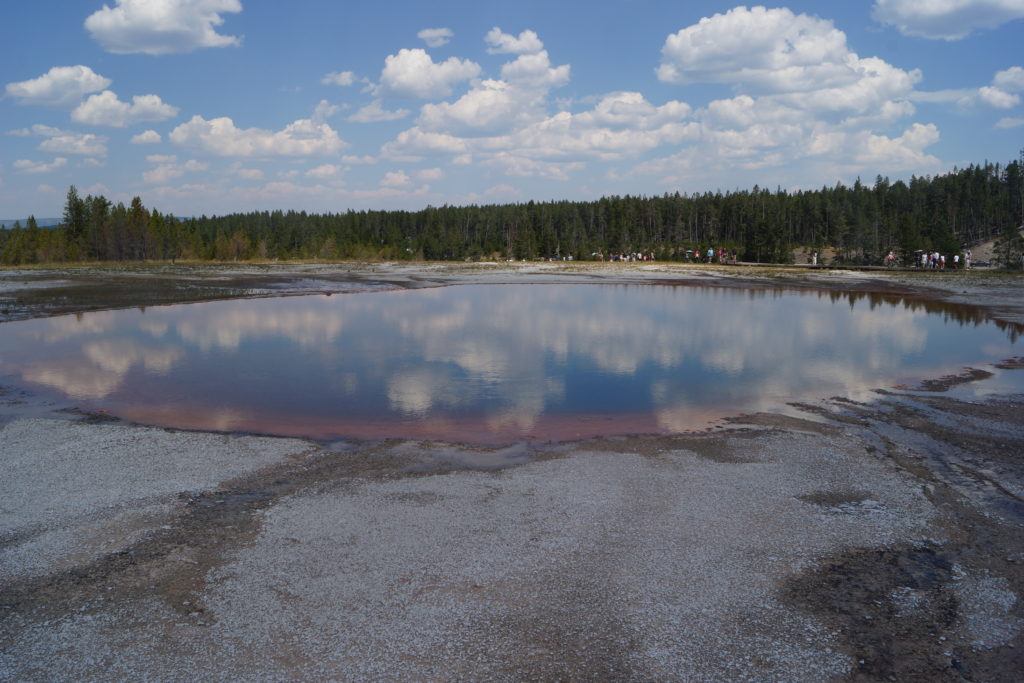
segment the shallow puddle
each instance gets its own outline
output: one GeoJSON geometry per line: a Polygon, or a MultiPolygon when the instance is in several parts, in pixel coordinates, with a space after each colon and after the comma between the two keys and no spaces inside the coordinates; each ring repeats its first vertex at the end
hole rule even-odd
{"type": "Polygon", "coordinates": [[[1020,326],[992,323],[977,309],[863,294],[683,286],[589,285],[484,285],[215,302],[89,313],[0,324],[0,382],[72,400],[85,410],[102,411],[144,423],[187,428],[250,431],[327,439],[400,437],[490,442],[524,439],[567,439],[606,434],[677,432],[701,428],[728,415],[777,408],[786,403],[835,396],[862,400],[875,388],[897,387],[1019,355],[1020,326]]]}

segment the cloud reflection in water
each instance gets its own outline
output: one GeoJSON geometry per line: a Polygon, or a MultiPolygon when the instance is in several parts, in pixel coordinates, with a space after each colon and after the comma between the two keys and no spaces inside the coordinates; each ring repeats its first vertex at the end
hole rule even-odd
{"type": "Polygon", "coordinates": [[[57,388],[71,398],[101,400],[112,411],[181,426],[206,425],[214,414],[232,428],[312,435],[360,435],[371,428],[384,435],[459,436],[440,432],[464,427],[509,436],[530,434],[548,424],[630,417],[633,429],[681,430],[698,426],[710,417],[771,408],[787,401],[860,392],[1012,354],[1014,335],[982,321],[976,311],[905,304],[895,299],[775,290],[623,285],[502,285],[221,302],[97,313],[0,325],[0,370],[28,382],[57,388]]]}

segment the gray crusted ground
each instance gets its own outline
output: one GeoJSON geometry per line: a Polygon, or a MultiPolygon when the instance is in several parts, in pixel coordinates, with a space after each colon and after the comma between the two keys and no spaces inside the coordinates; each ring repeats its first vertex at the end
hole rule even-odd
{"type": "MultiPolygon", "coordinates": [[[[457,445],[402,442],[319,444],[299,440],[168,431],[25,407],[21,397],[5,397],[0,443],[0,680],[451,680],[653,680],[1015,680],[1024,668],[1024,532],[1024,419],[1019,362],[922,385],[921,391],[881,392],[869,403],[829,400],[736,419],[715,433],[519,445],[493,451],[457,445]]],[[[1012,310],[1013,281],[1000,281],[993,302],[1012,310]]],[[[409,283],[441,278],[426,270],[400,274],[409,283]]],[[[578,278],[574,270],[530,277],[578,278]]],[[[504,269],[486,278],[516,276],[504,269]]],[[[652,277],[637,269],[625,277],[652,277]]]]}

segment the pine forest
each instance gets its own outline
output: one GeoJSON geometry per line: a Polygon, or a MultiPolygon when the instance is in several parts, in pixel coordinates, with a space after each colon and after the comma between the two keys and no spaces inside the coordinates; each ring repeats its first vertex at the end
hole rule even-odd
{"type": "Polygon", "coordinates": [[[1024,175],[1020,161],[1004,164],[983,163],[932,177],[912,177],[908,183],[878,176],[870,186],[861,182],[796,192],[758,187],[748,190],[653,196],[611,196],[592,201],[556,201],[509,204],[429,207],[418,211],[369,210],[319,214],[302,211],[266,211],[181,219],[144,206],[138,196],[127,206],[100,196],[80,196],[74,185],[69,189],[61,224],[52,228],[39,227],[33,218],[0,232],[0,262],[7,265],[89,262],[206,260],[214,261],[316,259],[451,260],[532,259],[606,259],[613,255],[639,253],[658,260],[686,260],[689,252],[723,248],[743,262],[790,263],[798,250],[831,252],[836,264],[878,264],[891,249],[906,264],[920,248],[950,254],[987,240],[996,239],[1003,266],[1019,267],[1023,246],[1018,229],[1024,222],[1024,175]]]}

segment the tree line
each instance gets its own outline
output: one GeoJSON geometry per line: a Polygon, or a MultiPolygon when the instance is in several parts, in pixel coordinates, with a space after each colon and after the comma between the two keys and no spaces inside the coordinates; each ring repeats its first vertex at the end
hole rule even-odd
{"type": "Polygon", "coordinates": [[[318,214],[301,211],[264,211],[182,219],[145,207],[137,196],[127,207],[100,196],[81,197],[73,185],[69,190],[60,226],[40,228],[33,218],[0,233],[0,263],[19,264],[96,261],[322,259],[444,260],[565,258],[588,259],[615,254],[646,253],[659,260],[684,260],[688,250],[726,249],[745,261],[789,263],[796,248],[817,251],[833,247],[837,264],[878,263],[892,249],[908,264],[915,250],[926,249],[948,254],[997,237],[1006,266],[1018,265],[1024,245],[1016,229],[1024,223],[1024,166],[1015,160],[1007,165],[986,162],[932,177],[913,176],[908,182],[878,176],[870,186],[860,182],[808,191],[771,190],[757,186],[750,190],[652,196],[611,196],[592,201],[556,201],[507,204],[429,207],[418,211],[370,210],[318,214]]]}

